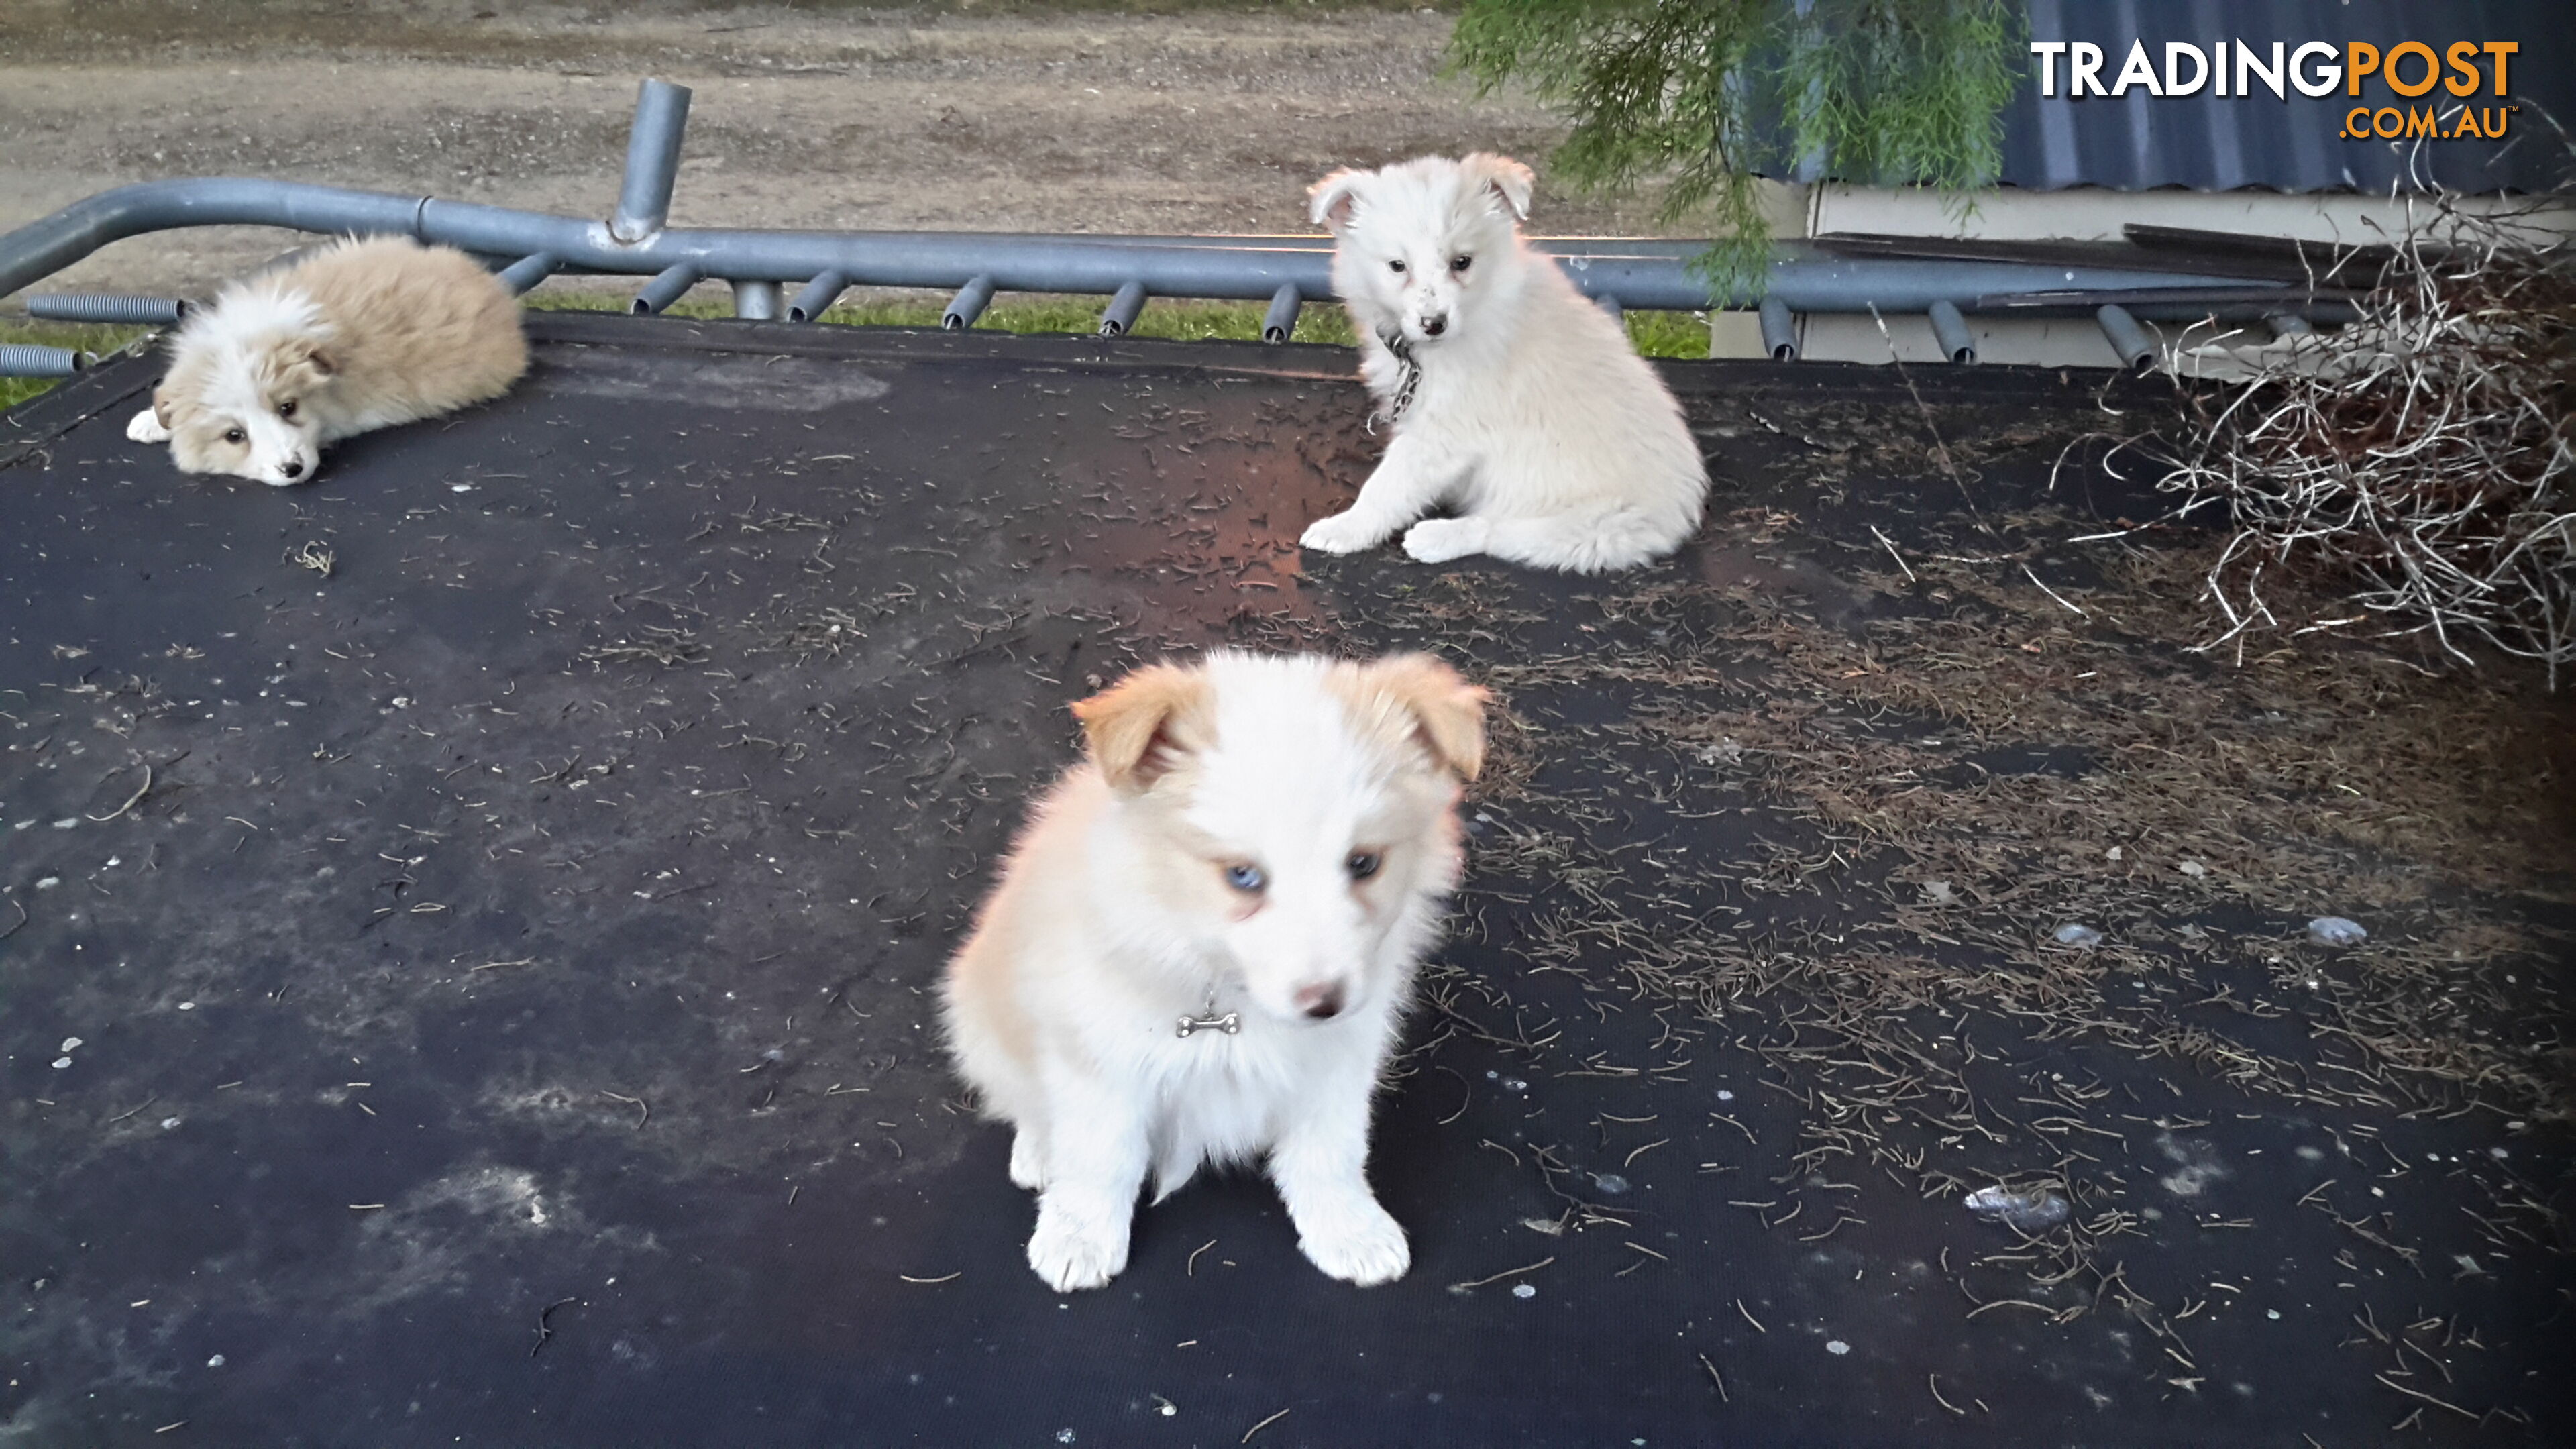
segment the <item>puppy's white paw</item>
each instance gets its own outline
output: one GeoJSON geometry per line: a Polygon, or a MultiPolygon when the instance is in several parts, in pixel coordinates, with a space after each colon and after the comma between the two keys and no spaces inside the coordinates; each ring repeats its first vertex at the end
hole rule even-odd
{"type": "Polygon", "coordinates": [[[1084,1223],[1077,1214],[1051,1209],[1042,1201],[1037,1227],[1028,1246],[1028,1260],[1038,1275],[1057,1291],[1068,1292],[1104,1286],[1126,1266],[1130,1241],[1125,1224],[1084,1223]]]}
{"type": "Polygon", "coordinates": [[[156,444],[168,441],[171,436],[170,431],[162,425],[154,409],[146,408],[129,420],[126,431],[128,438],[132,441],[147,444],[156,444]]]}
{"type": "Polygon", "coordinates": [[[1403,546],[1408,555],[1421,563],[1440,563],[1483,552],[1488,540],[1488,526],[1484,520],[1471,518],[1423,520],[1407,531],[1403,546]]]}
{"type": "Polygon", "coordinates": [[[1035,1133],[1023,1126],[1016,1131],[1009,1163],[1009,1178],[1015,1185],[1027,1190],[1041,1191],[1046,1183],[1046,1174],[1042,1154],[1035,1133]]]}
{"type": "Polygon", "coordinates": [[[1331,554],[1344,555],[1371,548],[1383,540],[1385,531],[1356,516],[1357,510],[1347,510],[1316,521],[1305,530],[1300,541],[1303,547],[1331,554]]]}
{"type": "Polygon", "coordinates": [[[1300,1248],[1318,1268],[1330,1276],[1364,1287],[1390,1282],[1402,1277],[1410,1266],[1409,1244],[1403,1228],[1372,1198],[1364,1197],[1313,1225],[1313,1230],[1301,1233],[1300,1248]]]}

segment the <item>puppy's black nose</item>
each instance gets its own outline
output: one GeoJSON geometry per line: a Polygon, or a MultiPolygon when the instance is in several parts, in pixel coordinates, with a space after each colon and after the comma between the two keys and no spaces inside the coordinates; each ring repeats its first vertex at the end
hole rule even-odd
{"type": "Polygon", "coordinates": [[[300,460],[290,459],[280,464],[280,471],[284,477],[291,480],[299,478],[305,470],[305,464],[300,460]]]}
{"type": "Polygon", "coordinates": [[[1422,320],[1422,329],[1426,336],[1439,336],[1446,330],[1446,317],[1432,317],[1422,320]]]}
{"type": "Polygon", "coordinates": [[[1319,1020],[1330,1019],[1341,1012],[1345,1004],[1344,989],[1338,985],[1319,985],[1300,989],[1295,996],[1295,1003],[1308,1017],[1319,1020]]]}

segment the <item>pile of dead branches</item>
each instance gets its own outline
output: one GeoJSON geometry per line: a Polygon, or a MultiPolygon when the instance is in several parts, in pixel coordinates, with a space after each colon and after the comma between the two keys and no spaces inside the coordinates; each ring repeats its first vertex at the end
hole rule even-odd
{"type": "Polygon", "coordinates": [[[2183,496],[2180,514],[2223,507],[2235,532],[2206,581],[2224,631],[2203,647],[2239,646],[2255,631],[2366,629],[2427,638],[2441,655],[2469,664],[2476,644],[2544,663],[2552,690],[2576,653],[2576,247],[2542,243],[2506,221],[2447,212],[2394,247],[2351,325],[2236,354],[2249,374],[2222,392],[2193,394],[2201,415],[2196,447],[2177,458],[2159,486],[2183,496]]]}

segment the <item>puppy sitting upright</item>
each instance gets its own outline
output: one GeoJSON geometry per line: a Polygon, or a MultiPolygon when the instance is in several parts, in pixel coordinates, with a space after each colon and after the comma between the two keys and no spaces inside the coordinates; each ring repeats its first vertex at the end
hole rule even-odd
{"type": "Polygon", "coordinates": [[[376,428],[444,414],[501,395],[524,373],[528,360],[516,302],[498,281],[459,250],[386,237],[340,242],[277,272],[233,282],[211,306],[191,314],[173,339],[171,365],[149,408],[129,421],[128,436],[142,443],[170,442],[173,460],[183,473],[231,475],[283,487],[312,477],[323,445],[376,428]]]}
{"type": "Polygon", "coordinates": [[[1427,655],[1366,664],[1217,652],[1198,667],[1150,666],[1076,706],[1090,753],[1037,805],[944,983],[950,1049],[987,1115],[1014,1124],[1010,1178],[1041,1195],[1028,1261],[1058,1291],[1101,1286],[1125,1267],[1138,1190],[1151,1169],[1157,1201],[1185,1184],[1201,1165],[1263,1156],[1309,1258],[1328,1275],[1366,1286],[1399,1278],[1410,1264],[1405,1232],[1375,1199],[1365,1177],[1371,1097],[1462,858],[1455,804],[1482,762],[1482,692],[1427,655]]]}
{"type": "Polygon", "coordinates": [[[1374,171],[1339,170],[1310,188],[1311,215],[1337,237],[1332,277],[1360,336],[1363,377],[1394,434],[1351,509],[1311,524],[1302,544],[1335,555],[1368,549],[1403,528],[1405,552],[1425,563],[1482,552],[1522,564],[1587,573],[1632,567],[1673,551],[1697,528],[1707,483],[1701,457],[1672,395],[1631,346],[1621,326],[1576,290],[1551,259],[1525,251],[1515,223],[1529,214],[1533,174],[1517,161],[1480,152],[1458,161],[1428,157],[1374,171]],[[1457,516],[1415,520],[1440,507],[1457,516]]]}

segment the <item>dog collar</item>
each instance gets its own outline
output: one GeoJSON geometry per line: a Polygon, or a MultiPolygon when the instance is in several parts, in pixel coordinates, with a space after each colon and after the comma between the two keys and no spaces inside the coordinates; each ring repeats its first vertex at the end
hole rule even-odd
{"type": "Polygon", "coordinates": [[[1400,420],[1412,404],[1422,376],[1420,366],[1400,331],[1380,331],[1375,335],[1398,361],[1402,370],[1401,380],[1393,399],[1381,409],[1373,411],[1367,426],[1368,431],[1373,434],[1378,423],[1382,422],[1390,426],[1400,420]]]}

